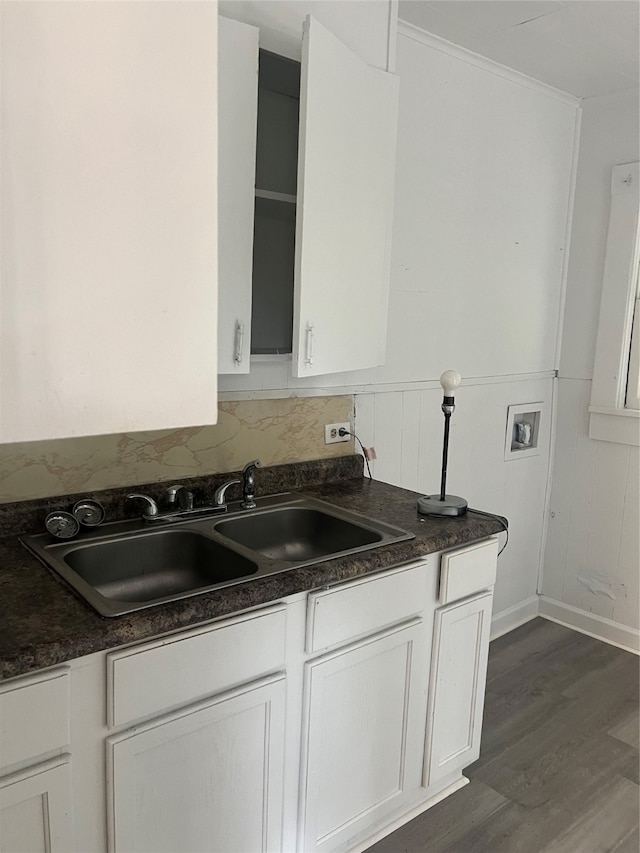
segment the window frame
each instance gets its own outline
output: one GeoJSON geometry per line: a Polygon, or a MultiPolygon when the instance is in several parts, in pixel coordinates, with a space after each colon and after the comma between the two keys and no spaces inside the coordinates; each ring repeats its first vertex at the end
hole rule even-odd
{"type": "Polygon", "coordinates": [[[625,407],[630,410],[640,410],[640,269],[637,269],[637,280],[635,304],[633,316],[629,360],[625,400],[625,407]]]}
{"type": "Polygon", "coordinates": [[[605,258],[602,291],[590,405],[589,437],[593,439],[640,446],[640,410],[624,407],[629,369],[629,361],[634,310],[638,286],[638,267],[640,256],[639,218],[640,200],[639,194],[640,180],[639,164],[635,162],[614,167],[612,171],[610,216],[605,258]]]}

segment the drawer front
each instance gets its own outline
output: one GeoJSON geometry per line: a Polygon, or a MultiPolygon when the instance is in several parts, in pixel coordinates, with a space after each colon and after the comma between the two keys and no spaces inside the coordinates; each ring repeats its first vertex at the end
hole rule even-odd
{"type": "Polygon", "coordinates": [[[68,668],[54,670],[42,675],[28,677],[9,682],[0,689],[0,772],[11,766],[28,762],[68,746],[70,741],[69,727],[70,689],[70,676],[68,668]]]}
{"type": "Polygon", "coordinates": [[[311,593],[308,598],[306,652],[312,653],[351,641],[420,614],[424,610],[427,600],[428,589],[429,565],[435,570],[435,564],[431,558],[416,564],[364,579],[333,589],[311,593]]]}
{"type": "Polygon", "coordinates": [[[446,604],[468,596],[489,588],[495,583],[497,566],[498,538],[483,541],[442,555],[441,560],[439,600],[441,604],[446,604]]]}
{"type": "Polygon", "coordinates": [[[283,668],[285,660],[286,620],[286,606],[282,605],[220,622],[203,629],[199,629],[107,655],[107,707],[108,726],[113,727],[139,720],[211,695],[283,668]]]}

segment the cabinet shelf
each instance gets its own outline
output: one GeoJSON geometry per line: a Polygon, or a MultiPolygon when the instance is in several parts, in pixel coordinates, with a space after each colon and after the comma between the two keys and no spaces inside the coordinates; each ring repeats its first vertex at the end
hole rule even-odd
{"type": "Polygon", "coordinates": [[[256,188],[255,193],[256,198],[283,202],[293,204],[295,205],[297,200],[296,195],[268,190],[264,190],[256,188]]]}

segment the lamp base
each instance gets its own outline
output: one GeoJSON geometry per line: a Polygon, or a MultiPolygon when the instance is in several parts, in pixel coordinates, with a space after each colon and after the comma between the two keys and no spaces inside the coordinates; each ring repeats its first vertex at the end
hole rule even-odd
{"type": "Polygon", "coordinates": [[[461,516],[467,512],[468,502],[463,498],[458,496],[446,494],[444,501],[440,499],[440,494],[434,495],[426,495],[418,499],[417,503],[418,513],[426,515],[461,516]]]}

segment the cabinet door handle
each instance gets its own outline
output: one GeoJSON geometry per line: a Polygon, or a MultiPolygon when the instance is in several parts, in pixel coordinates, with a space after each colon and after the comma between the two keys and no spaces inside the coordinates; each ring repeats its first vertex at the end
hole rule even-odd
{"type": "Polygon", "coordinates": [[[238,322],[236,323],[235,338],[235,351],[234,360],[237,365],[241,364],[243,355],[244,335],[244,323],[238,322]]]}
{"type": "Polygon", "coordinates": [[[306,358],[305,360],[307,364],[313,364],[315,336],[315,332],[313,324],[308,324],[307,328],[306,349],[306,358]]]}

